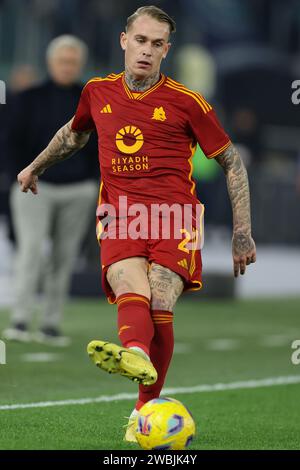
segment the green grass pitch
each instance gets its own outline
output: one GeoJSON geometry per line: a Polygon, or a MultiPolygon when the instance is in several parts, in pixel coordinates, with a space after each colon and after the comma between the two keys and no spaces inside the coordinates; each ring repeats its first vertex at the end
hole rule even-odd
{"type": "MultiPolygon", "coordinates": [[[[116,309],[102,300],[72,302],[66,309],[64,331],[72,337],[72,345],[66,349],[34,344],[7,343],[7,365],[0,365],[0,449],[136,449],[136,445],[123,442],[123,426],[134,404],[134,399],[95,403],[20,409],[1,409],[2,405],[8,405],[109,396],[121,393],[135,393],[137,388],[135,384],[119,376],[109,376],[92,364],[86,353],[86,344],[93,339],[105,339],[116,341],[116,309]],[[28,354],[53,353],[52,362],[33,362],[28,354]]],[[[185,298],[178,305],[175,312],[175,336],[177,347],[167,380],[166,387],[191,387],[203,384],[228,383],[277,377],[300,376],[300,365],[293,365],[291,361],[291,341],[300,338],[299,299],[236,301],[197,301],[185,298]]],[[[176,394],[172,395],[186,404],[193,413],[197,427],[197,435],[190,449],[300,449],[300,409],[299,405],[300,383],[263,387],[176,394]]],[[[8,312],[3,309],[0,313],[0,329],[7,325],[8,312]]]]}

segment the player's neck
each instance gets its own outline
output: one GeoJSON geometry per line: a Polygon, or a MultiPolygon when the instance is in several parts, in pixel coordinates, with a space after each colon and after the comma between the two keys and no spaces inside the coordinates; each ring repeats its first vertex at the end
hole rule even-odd
{"type": "Polygon", "coordinates": [[[156,72],[156,73],[144,79],[137,79],[127,70],[125,70],[125,79],[126,83],[130,90],[138,92],[143,92],[151,88],[152,86],[158,82],[160,74],[160,72],[156,72]]]}

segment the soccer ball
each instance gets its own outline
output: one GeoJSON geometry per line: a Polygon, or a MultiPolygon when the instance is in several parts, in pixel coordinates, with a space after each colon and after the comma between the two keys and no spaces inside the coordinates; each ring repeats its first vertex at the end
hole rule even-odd
{"type": "Polygon", "coordinates": [[[187,448],[195,436],[195,424],[192,416],[185,406],[180,401],[170,398],[156,398],[146,403],[139,411],[136,423],[136,437],[139,444],[145,450],[155,449],[166,450],[181,450],[187,448]]]}

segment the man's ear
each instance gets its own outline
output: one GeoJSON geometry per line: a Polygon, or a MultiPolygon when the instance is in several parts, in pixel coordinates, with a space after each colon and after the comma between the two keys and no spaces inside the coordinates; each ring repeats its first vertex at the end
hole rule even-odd
{"type": "Polygon", "coordinates": [[[167,56],[169,50],[171,46],[171,43],[167,43],[165,46],[165,50],[163,54],[163,58],[164,60],[167,56]]]}
{"type": "Polygon", "coordinates": [[[120,36],[120,43],[121,47],[125,52],[127,45],[127,34],[124,32],[122,32],[120,36]]]}

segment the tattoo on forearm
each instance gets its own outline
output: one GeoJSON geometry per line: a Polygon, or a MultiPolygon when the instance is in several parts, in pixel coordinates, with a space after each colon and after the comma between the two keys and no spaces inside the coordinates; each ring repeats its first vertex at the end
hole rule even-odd
{"type": "MultiPolygon", "coordinates": [[[[251,233],[251,224],[250,201],[249,188],[247,172],[238,152],[232,144],[225,151],[224,153],[215,158],[222,167],[227,178],[227,185],[232,207],[233,217],[233,224],[234,232],[242,232],[248,235],[251,233]]],[[[243,241],[241,236],[240,244],[244,244],[245,240],[243,241]]]]}
{"type": "Polygon", "coordinates": [[[160,265],[153,263],[148,275],[151,292],[151,308],[154,309],[169,311],[172,311],[178,298],[182,292],[183,288],[183,282],[180,276],[169,269],[160,265]]]}
{"type": "Polygon", "coordinates": [[[82,148],[87,142],[91,132],[83,132],[79,133],[72,131],[71,127],[73,120],[73,118],[57,132],[44,151],[30,164],[34,174],[39,175],[52,165],[69,157],[82,148]]]}
{"type": "Polygon", "coordinates": [[[156,83],[158,82],[159,78],[159,71],[143,80],[138,80],[133,77],[126,68],[125,73],[125,80],[128,86],[132,91],[143,92],[147,90],[156,83]]]}

